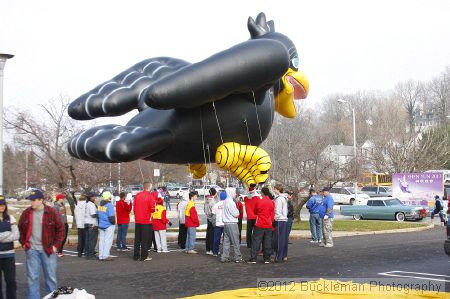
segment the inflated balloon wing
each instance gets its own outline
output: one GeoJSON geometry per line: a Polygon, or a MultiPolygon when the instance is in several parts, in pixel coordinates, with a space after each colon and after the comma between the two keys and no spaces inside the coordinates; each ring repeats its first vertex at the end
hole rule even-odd
{"type": "Polygon", "coordinates": [[[269,155],[259,146],[270,133],[275,111],[286,117],[296,118],[296,110],[293,100],[306,98],[309,89],[307,79],[299,70],[299,60],[296,48],[289,38],[275,31],[272,21],[266,22],[265,15],[261,12],[254,21],[250,16],[248,23],[251,39],[214,55],[200,62],[191,64],[182,60],[166,57],[153,58],[142,61],[76,99],[69,105],[68,114],[76,120],[87,120],[100,117],[121,115],[138,108],[139,113],[128,122],[126,126],[107,125],[91,128],[73,137],[68,146],[69,153],[76,158],[94,162],[125,162],[140,159],[164,163],[189,164],[191,172],[198,178],[204,175],[212,153],[218,165],[232,172],[247,185],[266,182],[271,164],[269,155]]]}

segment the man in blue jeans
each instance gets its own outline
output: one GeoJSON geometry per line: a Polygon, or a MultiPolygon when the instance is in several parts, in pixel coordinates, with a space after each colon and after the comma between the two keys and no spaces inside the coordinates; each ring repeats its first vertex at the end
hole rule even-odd
{"type": "Polygon", "coordinates": [[[44,204],[44,196],[42,191],[36,189],[27,197],[31,202],[31,207],[27,208],[22,214],[19,221],[20,241],[26,252],[26,264],[28,291],[28,299],[42,298],[40,291],[40,272],[42,267],[45,279],[46,293],[50,293],[57,288],[56,270],[57,266],[57,259],[56,254],[57,250],[62,244],[64,237],[64,226],[60,217],[53,208],[49,207],[44,204]]]}
{"type": "Polygon", "coordinates": [[[334,245],[332,235],[334,215],[333,210],[334,205],[334,201],[332,197],[329,192],[330,188],[325,187],[321,190],[323,197],[323,202],[319,209],[319,214],[322,221],[322,227],[323,239],[319,246],[324,247],[333,247],[334,245]]]}
{"type": "Polygon", "coordinates": [[[310,229],[312,237],[311,243],[318,243],[322,242],[322,219],[319,214],[320,208],[323,202],[322,196],[318,195],[314,189],[311,189],[310,192],[311,195],[306,204],[306,206],[310,213],[310,229]]]}

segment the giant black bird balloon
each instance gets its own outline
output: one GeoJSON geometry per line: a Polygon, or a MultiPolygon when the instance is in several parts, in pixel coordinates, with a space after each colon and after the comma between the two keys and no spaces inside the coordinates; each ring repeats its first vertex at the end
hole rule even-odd
{"type": "Polygon", "coordinates": [[[68,108],[69,115],[76,120],[87,120],[100,117],[121,115],[138,108],[139,113],[124,126],[106,125],[91,128],[73,137],[68,145],[69,154],[77,158],[94,162],[125,162],[140,159],[163,163],[188,164],[190,170],[197,179],[206,173],[206,166],[214,154],[216,163],[221,167],[229,170],[248,185],[266,182],[271,164],[269,155],[259,146],[267,137],[271,128],[275,112],[289,118],[296,118],[296,110],[293,100],[306,98],[309,87],[307,78],[299,70],[299,58],[294,44],[289,38],[275,31],[273,21],[267,21],[264,14],[260,13],[254,21],[250,16],[247,25],[252,38],[194,64],[179,59],[164,57],[152,58],[140,62],[73,101],[68,108]]]}

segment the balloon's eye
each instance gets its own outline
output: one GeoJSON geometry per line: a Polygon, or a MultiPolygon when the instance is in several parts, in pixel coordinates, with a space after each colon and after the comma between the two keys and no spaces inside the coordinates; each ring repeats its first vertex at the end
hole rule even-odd
{"type": "Polygon", "coordinates": [[[294,57],[291,61],[292,66],[297,69],[299,68],[299,59],[298,57],[294,57]]]}

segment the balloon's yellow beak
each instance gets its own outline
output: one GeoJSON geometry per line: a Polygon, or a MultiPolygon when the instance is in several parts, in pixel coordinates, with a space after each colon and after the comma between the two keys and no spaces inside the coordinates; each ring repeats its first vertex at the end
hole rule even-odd
{"type": "Polygon", "coordinates": [[[283,116],[289,118],[295,118],[297,114],[295,105],[294,100],[306,99],[309,91],[309,82],[306,76],[303,72],[299,71],[295,71],[289,68],[285,75],[281,79],[284,87],[280,92],[275,98],[275,111],[276,111],[283,116]]]}

